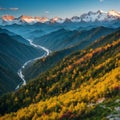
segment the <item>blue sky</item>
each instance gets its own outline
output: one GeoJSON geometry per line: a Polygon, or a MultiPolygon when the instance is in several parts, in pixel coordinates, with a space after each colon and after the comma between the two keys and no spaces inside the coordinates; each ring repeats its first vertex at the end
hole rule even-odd
{"type": "Polygon", "coordinates": [[[51,17],[56,16],[63,17],[61,18],[67,17],[71,17],[75,15],[79,16],[83,13],[90,11],[94,11],[101,10],[106,11],[113,10],[120,11],[120,0],[0,0],[0,16],[5,15],[3,14],[8,14],[13,15],[17,17],[21,15],[41,16],[46,16],[51,18],[51,17]]]}

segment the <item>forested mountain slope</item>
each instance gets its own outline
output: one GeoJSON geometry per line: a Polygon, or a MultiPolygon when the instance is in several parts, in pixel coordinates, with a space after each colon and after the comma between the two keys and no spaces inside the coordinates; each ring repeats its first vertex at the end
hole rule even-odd
{"type": "Polygon", "coordinates": [[[1,115],[6,113],[10,113],[0,118],[1,119],[8,119],[6,118],[13,119],[31,119],[35,120],[38,119],[43,120],[41,119],[48,120],[52,119],[59,120],[65,120],[63,119],[71,120],[80,119],[84,120],[89,119],[93,120],[98,118],[98,120],[105,119],[111,114],[114,114],[112,108],[119,107],[119,103],[114,104],[113,100],[120,100],[119,96],[120,94],[120,72],[119,74],[120,68],[120,31],[117,32],[102,38],[92,44],[92,45],[85,49],[74,53],[68,56],[63,59],[54,67],[31,81],[25,86],[14,93],[9,94],[5,95],[0,98],[0,111],[1,115]],[[108,106],[109,101],[113,103],[113,106],[108,106]],[[104,106],[100,108],[100,102],[104,106]],[[100,111],[97,111],[99,107],[100,111]]]}
{"type": "MultiPolygon", "coordinates": [[[[55,65],[56,65],[57,61],[58,62],[67,55],[68,55],[73,52],[84,49],[85,47],[89,46],[92,42],[92,41],[88,39],[89,40],[82,41],[78,44],[72,47],[59,51],[55,52],[46,58],[44,58],[40,60],[39,60],[30,66],[27,66],[26,69],[24,69],[25,78],[28,80],[32,79],[33,78],[34,78],[41,73],[46,71],[48,70],[55,65]]],[[[110,42],[112,40],[120,37],[119,30],[118,32],[118,36],[116,37],[117,36],[113,33],[109,34],[110,35],[99,37],[101,38],[97,39],[102,41],[102,38],[104,42],[100,43],[102,44],[106,44],[107,41],[108,43],[108,38],[110,42]]],[[[98,41],[98,44],[90,46],[89,49],[90,47],[93,48],[99,46],[100,46],[98,41]]],[[[104,29],[100,27],[100,28],[95,28],[99,30],[101,28],[102,29],[104,29]]],[[[101,31],[104,32],[104,31],[105,30],[101,31]]]]}
{"type": "Polygon", "coordinates": [[[17,74],[18,69],[20,69],[20,68],[24,63],[25,62],[30,59],[32,59],[36,57],[40,56],[44,53],[43,52],[42,50],[38,50],[30,46],[28,46],[22,43],[18,42],[15,38],[15,36],[13,40],[13,37],[5,33],[0,33],[0,95],[7,92],[12,91],[10,90],[15,90],[15,88],[18,84],[19,82],[20,84],[20,79],[17,74]]]}

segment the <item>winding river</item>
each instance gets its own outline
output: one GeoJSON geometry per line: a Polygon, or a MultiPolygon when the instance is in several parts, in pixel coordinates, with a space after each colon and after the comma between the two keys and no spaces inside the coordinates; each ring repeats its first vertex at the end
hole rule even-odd
{"type": "Polygon", "coordinates": [[[37,49],[41,49],[46,52],[41,56],[28,61],[24,63],[22,67],[19,69],[17,73],[20,78],[22,79],[22,83],[18,84],[16,88],[14,89],[19,89],[20,87],[21,86],[26,85],[26,81],[22,71],[28,64],[33,62],[39,59],[43,59],[41,58],[48,56],[50,54],[50,50],[40,45],[38,45],[34,43],[33,42],[32,40],[28,39],[27,40],[29,41],[30,45],[37,48],[37,49]]]}

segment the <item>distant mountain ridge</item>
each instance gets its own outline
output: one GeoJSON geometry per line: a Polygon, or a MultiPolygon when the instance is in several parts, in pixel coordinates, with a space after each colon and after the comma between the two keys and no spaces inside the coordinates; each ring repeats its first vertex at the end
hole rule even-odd
{"type": "Polygon", "coordinates": [[[88,40],[92,42],[93,41],[101,37],[102,36],[104,36],[116,30],[116,29],[104,27],[102,26],[99,27],[90,29],[91,30],[83,30],[79,31],[75,30],[72,31],[64,29],[60,29],[56,31],[50,33],[46,35],[44,35],[41,37],[37,37],[33,39],[35,43],[46,47],[53,51],[56,51],[68,48],[69,47],[71,47],[79,44],[79,43],[84,41],[87,42],[88,40]]]}
{"type": "Polygon", "coordinates": [[[63,19],[58,17],[55,17],[50,19],[46,17],[35,17],[23,15],[19,16],[21,17],[15,18],[14,16],[10,15],[4,15],[2,16],[0,21],[1,25],[6,25],[17,24],[21,25],[19,24],[28,24],[43,23],[59,23],[63,24],[61,23],[72,22],[104,22],[108,21],[109,22],[117,20],[120,20],[120,12],[118,12],[114,10],[108,11],[109,12],[104,12],[100,10],[99,10],[96,12],[89,11],[88,13],[85,13],[80,16],[74,16],[71,18],[67,18],[63,19]]]}
{"type": "Polygon", "coordinates": [[[10,36],[14,39],[21,43],[26,44],[24,45],[29,45],[29,42],[26,40],[21,36],[9,31],[10,30],[0,28],[0,33],[5,33],[10,36]]]}

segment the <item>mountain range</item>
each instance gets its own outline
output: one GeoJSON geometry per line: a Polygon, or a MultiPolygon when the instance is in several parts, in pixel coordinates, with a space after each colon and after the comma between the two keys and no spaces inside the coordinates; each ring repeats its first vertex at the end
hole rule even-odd
{"type": "Polygon", "coordinates": [[[3,15],[0,19],[0,120],[114,120],[120,120],[120,13],[113,10],[106,12],[99,10],[95,12],[90,11],[79,16],[74,16],[70,18],[61,19],[63,18],[55,17],[50,19],[46,17],[35,17],[23,15],[17,18],[11,15],[3,15]]]}
{"type": "Polygon", "coordinates": [[[51,120],[49,119],[58,120],[66,120],[64,119],[73,120],[80,120],[78,119],[87,120],[103,120],[101,119],[110,120],[111,118],[115,119],[119,119],[119,115],[120,107],[119,109],[120,97],[120,72],[119,74],[120,68],[120,30],[112,33],[108,35],[97,40],[88,46],[88,47],[76,52],[74,52],[70,55],[67,56],[60,61],[53,67],[49,70],[44,73],[39,75],[32,80],[28,82],[28,84],[17,91],[5,95],[0,97],[0,115],[1,113],[0,120],[11,119],[26,119],[24,120],[31,119],[41,119],[51,120]]]}
{"type": "Polygon", "coordinates": [[[82,42],[85,41],[87,42],[88,40],[92,42],[97,39],[101,37],[102,36],[104,36],[116,30],[117,29],[104,27],[102,26],[98,26],[100,27],[93,28],[89,30],[80,30],[82,31],[76,30],[72,30],[60,29],[56,31],[50,33],[46,35],[44,35],[41,37],[36,37],[32,40],[37,44],[39,44],[48,48],[53,51],[57,51],[71,47],[77,45],[82,42]]]}
{"type": "Polygon", "coordinates": [[[50,34],[44,36],[38,39],[35,39],[34,43],[35,42],[37,44],[41,44],[46,47],[53,51],[53,54],[52,54],[46,58],[40,59],[42,60],[36,60],[38,61],[31,65],[26,67],[23,71],[24,75],[25,75],[25,79],[28,80],[32,79],[36,77],[40,74],[48,70],[54,66],[62,59],[66,56],[72,53],[82,49],[88,46],[93,42],[96,40],[101,38],[101,39],[106,36],[113,32],[114,32],[120,29],[115,29],[103,27],[99,26],[101,27],[94,28],[90,30],[84,30],[80,32],[78,31],[68,31],[64,29],[61,29],[57,31],[53,32],[50,34]],[[61,37],[56,37],[56,36],[60,36],[61,37]]]}
{"type": "Polygon", "coordinates": [[[23,15],[19,16],[21,17],[15,18],[14,16],[10,15],[4,15],[1,17],[0,24],[3,25],[20,24],[18,25],[23,24],[28,24],[43,23],[60,23],[60,24],[68,22],[109,22],[113,21],[120,20],[120,13],[114,10],[112,10],[108,12],[104,12],[100,10],[99,10],[96,12],[89,11],[88,13],[85,13],[80,16],[73,16],[72,18],[68,18],[62,19],[64,18],[55,17],[50,19],[46,17],[35,17],[23,15]]]}

